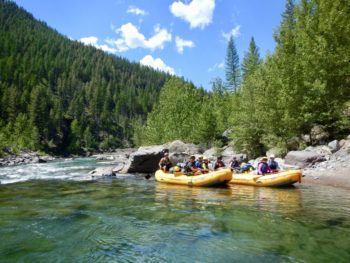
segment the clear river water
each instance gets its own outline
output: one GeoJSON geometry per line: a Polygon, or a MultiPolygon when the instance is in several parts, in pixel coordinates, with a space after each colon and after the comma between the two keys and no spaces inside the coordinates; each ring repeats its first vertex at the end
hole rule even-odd
{"type": "Polygon", "coordinates": [[[0,262],[260,262],[350,262],[350,191],[326,186],[307,186],[302,184],[295,187],[278,189],[231,185],[223,188],[196,188],[163,184],[135,175],[120,175],[110,179],[93,179],[86,173],[95,168],[109,163],[97,163],[94,159],[85,158],[72,160],[60,160],[50,163],[0,168],[0,262]]]}

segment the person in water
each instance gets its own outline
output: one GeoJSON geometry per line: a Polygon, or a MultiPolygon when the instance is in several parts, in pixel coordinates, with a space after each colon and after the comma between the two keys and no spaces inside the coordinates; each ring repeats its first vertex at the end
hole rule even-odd
{"type": "Polygon", "coordinates": [[[272,155],[270,155],[270,158],[268,162],[268,166],[269,166],[272,172],[278,172],[280,169],[281,171],[281,169],[277,161],[275,161],[275,157],[272,153],[272,155]]]}
{"type": "Polygon", "coordinates": [[[272,172],[272,171],[268,164],[268,159],[267,157],[263,157],[259,163],[258,164],[258,172],[257,170],[258,175],[264,175],[272,172]]]}
{"type": "Polygon", "coordinates": [[[162,157],[159,163],[159,168],[165,172],[169,172],[169,171],[172,166],[172,164],[169,158],[169,153],[167,152],[165,152],[164,155],[163,159],[162,157]]]}
{"type": "Polygon", "coordinates": [[[216,170],[224,168],[225,166],[224,162],[222,160],[222,156],[218,156],[213,168],[215,169],[213,170],[216,170]]]}
{"type": "Polygon", "coordinates": [[[201,169],[196,167],[196,163],[195,156],[190,156],[189,162],[188,160],[185,166],[185,172],[189,173],[187,174],[190,175],[197,175],[201,174],[201,169]]]}

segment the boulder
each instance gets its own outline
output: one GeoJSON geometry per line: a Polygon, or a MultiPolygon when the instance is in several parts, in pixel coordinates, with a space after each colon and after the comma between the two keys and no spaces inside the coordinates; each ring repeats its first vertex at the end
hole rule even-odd
{"type": "Polygon", "coordinates": [[[305,151],[313,152],[319,154],[323,156],[327,159],[332,155],[332,150],[328,146],[322,145],[318,145],[320,146],[310,146],[306,148],[305,147],[305,151]]]}
{"type": "Polygon", "coordinates": [[[325,144],[326,140],[329,138],[329,134],[328,133],[325,129],[324,126],[318,125],[317,125],[312,128],[310,133],[311,141],[313,145],[320,145],[325,144]]]}
{"type": "Polygon", "coordinates": [[[116,175],[114,171],[114,167],[99,167],[94,170],[89,172],[89,174],[93,177],[103,177],[114,176],[116,175]]]}
{"type": "Polygon", "coordinates": [[[236,155],[236,153],[231,146],[226,146],[228,147],[224,147],[222,153],[220,154],[224,157],[223,158],[225,157],[232,158],[233,155],[236,155]]]}
{"type": "Polygon", "coordinates": [[[305,134],[301,136],[301,139],[307,144],[311,143],[311,136],[309,134],[305,134]]]}
{"type": "Polygon", "coordinates": [[[175,165],[179,163],[186,163],[190,156],[190,155],[184,152],[171,152],[169,156],[169,158],[173,165],[175,165]]]}
{"type": "Polygon", "coordinates": [[[218,156],[218,152],[217,148],[214,147],[209,149],[205,151],[204,150],[203,156],[204,156],[210,159],[211,160],[217,159],[215,158],[218,156]]]}
{"type": "Polygon", "coordinates": [[[304,168],[310,166],[316,163],[325,161],[327,159],[322,155],[312,151],[307,151],[303,150],[305,151],[292,151],[288,152],[285,158],[285,164],[288,165],[299,166],[297,167],[304,168]]]}
{"type": "Polygon", "coordinates": [[[332,152],[332,153],[337,151],[338,149],[339,151],[339,142],[338,140],[335,140],[331,141],[329,144],[328,142],[328,146],[332,152]]]}
{"type": "Polygon", "coordinates": [[[170,143],[166,144],[163,145],[163,148],[168,150],[170,154],[175,152],[178,153],[185,153],[189,155],[194,155],[199,153],[200,154],[204,152],[203,146],[192,144],[187,144],[179,140],[177,140],[170,143]]]}
{"type": "Polygon", "coordinates": [[[168,149],[170,153],[184,153],[188,152],[188,146],[183,142],[179,140],[175,140],[169,144],[164,145],[164,147],[168,149]]]}
{"type": "Polygon", "coordinates": [[[163,156],[164,152],[164,146],[149,146],[145,147],[141,147],[135,152],[130,155],[129,159],[124,168],[122,172],[127,173],[151,173],[155,172],[158,168],[158,165],[160,160],[163,156]]]}
{"type": "Polygon", "coordinates": [[[266,152],[266,156],[269,157],[272,155],[274,155],[276,157],[280,157],[285,155],[286,154],[285,149],[279,148],[280,147],[275,147],[270,149],[266,152]]]}
{"type": "Polygon", "coordinates": [[[341,148],[346,144],[347,140],[343,139],[339,141],[339,148],[341,148]]]}
{"type": "Polygon", "coordinates": [[[126,162],[124,163],[125,162],[121,162],[119,163],[114,167],[112,171],[116,174],[122,172],[123,168],[124,169],[126,162]]]}

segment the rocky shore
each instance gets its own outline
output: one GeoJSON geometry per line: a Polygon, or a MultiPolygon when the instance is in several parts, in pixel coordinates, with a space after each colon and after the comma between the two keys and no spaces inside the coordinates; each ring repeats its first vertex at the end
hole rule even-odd
{"type": "MultiPolygon", "coordinates": [[[[98,161],[110,162],[110,166],[101,167],[94,170],[89,173],[92,177],[113,176],[118,174],[139,173],[147,177],[152,176],[158,168],[158,164],[165,151],[169,151],[172,164],[183,163],[192,155],[202,155],[208,157],[211,163],[214,163],[218,155],[222,156],[224,161],[227,165],[234,156],[247,162],[248,161],[256,166],[261,157],[254,160],[248,160],[246,155],[235,152],[233,148],[228,146],[221,148],[212,148],[208,149],[203,146],[191,144],[186,144],[178,140],[167,144],[143,147],[136,149],[132,148],[126,149],[118,149],[113,152],[100,154],[92,155],[98,161]]],[[[339,141],[335,140],[326,144],[315,146],[311,146],[301,151],[291,151],[283,158],[276,158],[282,168],[291,169],[295,168],[302,169],[304,185],[311,185],[320,184],[346,188],[350,189],[350,136],[339,141]]],[[[48,155],[43,155],[36,152],[21,152],[20,154],[14,155],[9,155],[4,158],[0,158],[0,166],[10,166],[34,163],[43,163],[54,160],[55,157],[48,155]]],[[[267,151],[268,156],[272,151],[267,151]]]]}
{"type": "MultiPolygon", "coordinates": [[[[311,146],[301,151],[292,151],[287,154],[284,159],[280,158],[275,158],[283,168],[288,169],[297,168],[302,170],[304,178],[303,179],[304,184],[316,184],[333,185],[331,186],[350,188],[350,135],[346,138],[339,141],[336,140],[323,145],[311,146]]],[[[227,165],[234,156],[240,159],[247,161],[247,156],[236,152],[232,147],[216,148],[207,149],[201,146],[190,144],[186,144],[180,141],[176,141],[166,144],[153,146],[141,147],[137,150],[131,149],[126,153],[116,152],[113,157],[117,165],[109,167],[100,168],[90,172],[91,176],[111,176],[120,173],[132,173],[153,174],[158,168],[158,162],[163,155],[164,151],[169,151],[171,160],[173,164],[182,163],[189,158],[190,155],[202,155],[208,157],[212,164],[220,154],[223,158],[223,160],[227,165]]],[[[249,162],[256,166],[260,158],[253,160],[249,160],[249,162]]],[[[101,159],[112,158],[103,155],[95,157],[101,159]]]]}
{"type": "Polygon", "coordinates": [[[44,155],[37,152],[34,152],[28,151],[26,152],[21,152],[17,154],[10,154],[6,156],[2,157],[0,157],[0,167],[3,166],[11,166],[28,164],[33,163],[45,163],[49,161],[51,161],[55,159],[55,157],[48,155],[44,155]]]}

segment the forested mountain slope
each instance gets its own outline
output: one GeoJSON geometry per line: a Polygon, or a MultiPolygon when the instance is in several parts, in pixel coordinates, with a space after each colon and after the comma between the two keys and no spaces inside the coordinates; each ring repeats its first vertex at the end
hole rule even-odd
{"type": "Polygon", "coordinates": [[[133,123],[137,120],[144,119],[158,99],[160,90],[170,76],[165,74],[104,52],[93,47],[88,47],[76,41],[71,40],[49,27],[43,22],[38,21],[30,14],[10,1],[0,0],[0,152],[7,148],[20,149],[25,148],[37,150],[60,152],[75,152],[85,149],[107,149],[115,147],[122,147],[130,144],[133,133],[133,123]]]}

